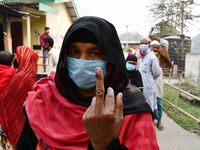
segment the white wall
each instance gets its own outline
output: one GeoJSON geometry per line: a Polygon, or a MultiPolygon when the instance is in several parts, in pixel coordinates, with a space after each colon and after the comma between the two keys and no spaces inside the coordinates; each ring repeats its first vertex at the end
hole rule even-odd
{"type": "Polygon", "coordinates": [[[186,53],[185,68],[185,76],[188,81],[195,83],[199,83],[200,81],[200,53],[188,53],[187,55],[186,53]]]}
{"type": "Polygon", "coordinates": [[[53,37],[54,41],[54,46],[58,48],[61,48],[64,37],[69,27],[72,23],[71,19],[68,13],[67,8],[64,2],[59,4],[53,4],[48,6],[58,9],[58,14],[56,15],[47,13],[46,16],[46,26],[50,27],[50,36],[53,37]]]}

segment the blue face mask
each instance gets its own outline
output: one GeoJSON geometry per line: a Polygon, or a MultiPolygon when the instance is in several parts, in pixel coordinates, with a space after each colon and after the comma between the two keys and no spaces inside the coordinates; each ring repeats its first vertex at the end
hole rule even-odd
{"type": "Polygon", "coordinates": [[[128,63],[126,63],[126,67],[128,71],[132,71],[136,69],[136,66],[132,64],[128,63]]]}
{"type": "Polygon", "coordinates": [[[71,57],[67,57],[66,59],[67,63],[67,70],[70,77],[77,86],[83,89],[90,89],[94,87],[95,87],[96,83],[96,73],[95,69],[96,67],[100,67],[102,70],[105,77],[106,73],[106,68],[107,62],[102,60],[92,60],[76,59],[71,57]]]}
{"type": "Polygon", "coordinates": [[[145,54],[149,48],[149,45],[147,44],[140,44],[139,48],[142,53],[145,54]]]}

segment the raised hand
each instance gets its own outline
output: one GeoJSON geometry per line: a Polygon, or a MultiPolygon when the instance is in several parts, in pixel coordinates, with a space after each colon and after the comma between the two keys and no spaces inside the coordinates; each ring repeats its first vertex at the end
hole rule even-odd
{"type": "Polygon", "coordinates": [[[115,99],[114,90],[110,87],[107,89],[107,93],[105,97],[104,95],[105,91],[104,86],[104,79],[103,74],[101,68],[97,67],[96,70],[96,95],[92,100],[91,104],[86,111],[83,116],[82,119],[91,142],[95,150],[104,150],[109,144],[113,140],[118,137],[118,135],[123,119],[123,110],[122,93],[118,93],[118,94],[115,99]]]}

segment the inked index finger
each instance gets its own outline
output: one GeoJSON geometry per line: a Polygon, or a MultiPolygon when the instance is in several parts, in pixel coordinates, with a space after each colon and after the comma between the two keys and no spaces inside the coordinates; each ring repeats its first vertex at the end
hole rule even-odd
{"type": "Polygon", "coordinates": [[[99,114],[101,112],[103,107],[104,107],[104,95],[105,91],[104,86],[104,78],[102,70],[100,67],[97,67],[96,70],[96,109],[99,114]]]}

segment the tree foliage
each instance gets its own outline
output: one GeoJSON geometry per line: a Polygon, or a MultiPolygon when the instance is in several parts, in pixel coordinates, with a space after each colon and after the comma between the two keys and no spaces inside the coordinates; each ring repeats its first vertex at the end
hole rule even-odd
{"type": "Polygon", "coordinates": [[[165,21],[163,20],[157,24],[158,25],[155,25],[160,27],[160,32],[157,36],[161,37],[165,35],[167,35],[176,34],[176,35],[181,33],[176,29],[176,27],[170,23],[168,22],[170,21],[165,21]]]}
{"type": "Polygon", "coordinates": [[[192,14],[192,10],[191,6],[195,3],[194,2],[193,0],[153,0],[153,3],[150,9],[150,10],[152,13],[155,20],[156,21],[160,22],[163,21],[163,23],[168,22],[166,23],[175,27],[181,31],[181,34],[183,34],[183,30],[186,29],[187,29],[187,23],[191,21],[193,18],[192,14]]]}

